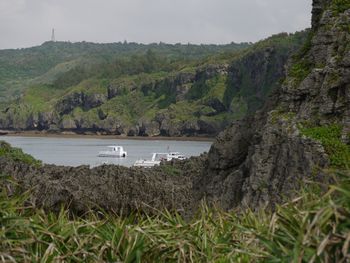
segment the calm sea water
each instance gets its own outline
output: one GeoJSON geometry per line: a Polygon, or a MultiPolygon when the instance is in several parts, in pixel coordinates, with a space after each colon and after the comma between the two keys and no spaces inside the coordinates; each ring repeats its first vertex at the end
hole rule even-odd
{"type": "Polygon", "coordinates": [[[184,141],[162,140],[130,140],[83,138],[64,138],[42,137],[22,137],[0,136],[0,140],[8,141],[12,146],[21,148],[23,151],[48,164],[53,164],[71,166],[77,166],[85,164],[92,166],[100,165],[105,163],[121,165],[131,167],[137,159],[151,159],[153,152],[162,152],[175,151],[182,153],[188,157],[193,156],[197,156],[204,152],[208,152],[212,142],[200,141],[184,141]],[[113,158],[97,157],[99,151],[107,150],[106,146],[110,145],[119,145],[124,147],[128,154],[127,158],[113,158]]]}

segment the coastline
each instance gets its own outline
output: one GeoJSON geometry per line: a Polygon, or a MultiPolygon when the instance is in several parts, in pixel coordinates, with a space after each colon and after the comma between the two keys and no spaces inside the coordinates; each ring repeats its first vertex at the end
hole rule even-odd
{"type": "Polygon", "coordinates": [[[51,133],[36,131],[16,131],[0,130],[0,141],[2,136],[21,137],[40,137],[63,138],[75,138],[98,139],[107,139],[130,140],[159,140],[182,141],[208,141],[213,142],[215,139],[215,137],[186,136],[176,137],[156,136],[152,137],[146,136],[137,136],[115,135],[89,134],[79,134],[72,132],[55,133],[51,133]]]}

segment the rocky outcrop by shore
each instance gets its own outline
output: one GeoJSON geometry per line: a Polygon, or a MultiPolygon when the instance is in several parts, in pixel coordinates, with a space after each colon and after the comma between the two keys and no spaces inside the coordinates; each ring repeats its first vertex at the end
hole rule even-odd
{"type": "Polygon", "coordinates": [[[69,167],[50,165],[37,166],[11,161],[6,158],[0,157],[0,169],[2,174],[11,174],[14,179],[18,182],[22,189],[32,189],[31,201],[36,205],[40,206],[52,211],[59,211],[62,205],[67,206],[76,213],[81,214],[90,209],[103,209],[109,211],[113,211],[118,214],[127,214],[137,210],[152,214],[157,212],[157,209],[164,208],[171,210],[177,210],[183,214],[191,214],[193,211],[193,202],[191,190],[191,177],[186,177],[176,172],[171,174],[162,166],[156,168],[151,170],[110,165],[105,165],[90,169],[89,166],[69,167]]]}

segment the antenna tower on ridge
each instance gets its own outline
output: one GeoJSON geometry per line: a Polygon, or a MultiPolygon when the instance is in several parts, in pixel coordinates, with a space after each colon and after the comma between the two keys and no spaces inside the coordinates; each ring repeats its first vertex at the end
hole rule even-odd
{"type": "Polygon", "coordinates": [[[57,41],[55,39],[55,32],[54,27],[52,30],[51,41],[53,42],[57,41]]]}

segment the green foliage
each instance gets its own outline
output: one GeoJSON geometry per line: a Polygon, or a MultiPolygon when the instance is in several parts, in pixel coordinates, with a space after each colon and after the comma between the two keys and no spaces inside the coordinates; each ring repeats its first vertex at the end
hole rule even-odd
{"type": "MultiPolygon", "coordinates": [[[[152,109],[157,102],[152,96],[143,96],[142,92],[138,91],[132,93],[126,92],[125,94],[116,97],[108,101],[100,107],[104,112],[108,114],[108,116],[113,116],[117,117],[122,120],[126,123],[133,124],[137,124],[138,119],[142,116],[147,112],[152,109]]],[[[93,112],[91,109],[90,111],[92,114],[93,112]]]]}
{"type": "Polygon", "coordinates": [[[181,174],[181,170],[172,165],[166,164],[162,164],[160,167],[164,172],[167,175],[173,175],[173,176],[177,175],[177,176],[181,174]]]}
{"type": "Polygon", "coordinates": [[[104,79],[97,79],[93,78],[91,79],[86,79],[79,83],[78,85],[71,89],[70,90],[71,93],[78,92],[82,92],[86,95],[101,94],[106,94],[107,92],[107,88],[109,81],[104,79]]]}
{"type": "Polygon", "coordinates": [[[22,149],[10,147],[12,146],[6,142],[2,141],[0,141],[0,157],[4,157],[17,162],[21,162],[26,163],[32,165],[39,166],[41,165],[41,161],[37,160],[30,155],[28,154],[23,153],[22,149]]]}
{"type": "Polygon", "coordinates": [[[345,144],[341,140],[341,134],[342,128],[340,125],[334,124],[335,125],[322,126],[318,127],[300,128],[301,132],[306,136],[314,139],[320,142],[324,147],[326,151],[330,158],[331,165],[340,168],[350,168],[350,146],[345,144]]]}
{"type": "Polygon", "coordinates": [[[178,103],[170,105],[168,109],[166,111],[174,122],[183,122],[192,120],[201,115],[202,111],[208,110],[206,109],[208,108],[198,103],[192,103],[188,101],[179,101],[178,103]]]}
{"type": "Polygon", "coordinates": [[[55,98],[61,96],[62,94],[62,90],[56,88],[50,85],[35,85],[25,91],[22,97],[23,104],[27,105],[31,105],[30,106],[34,112],[45,111],[47,111],[52,108],[55,98]]]}
{"type": "Polygon", "coordinates": [[[310,30],[306,30],[306,36],[302,46],[299,49],[292,57],[293,58],[293,62],[290,68],[289,67],[288,75],[293,78],[295,79],[295,85],[297,85],[309,75],[312,69],[315,65],[309,62],[307,58],[305,58],[305,57],[310,50],[312,46],[312,40],[314,36],[314,32],[310,30]]]}
{"type": "Polygon", "coordinates": [[[302,60],[294,63],[289,70],[289,76],[295,78],[297,82],[298,83],[299,83],[307,77],[310,73],[312,69],[312,65],[306,60],[302,60]]]}
{"type": "Polygon", "coordinates": [[[275,35],[257,43],[252,47],[241,52],[231,63],[231,74],[227,77],[226,89],[223,98],[224,105],[228,108],[235,97],[240,97],[248,104],[248,112],[254,112],[262,106],[267,96],[275,89],[280,86],[280,78],[284,77],[283,65],[287,60],[288,56],[300,48],[306,40],[308,32],[303,31],[292,34],[283,33],[275,35]]]}
{"type": "Polygon", "coordinates": [[[244,228],[247,234],[255,234],[261,243],[266,256],[265,261],[271,262],[340,262],[349,256],[349,244],[346,240],[349,238],[350,208],[350,184],[349,175],[345,175],[342,179],[329,189],[327,193],[322,195],[322,188],[315,184],[307,187],[299,192],[299,197],[284,205],[278,207],[272,217],[268,216],[269,223],[264,223],[266,219],[262,220],[258,217],[252,217],[256,220],[252,226],[251,220],[246,224],[244,228]]]}
{"type": "Polygon", "coordinates": [[[338,176],[334,185],[329,187],[329,191],[324,194],[324,187],[315,184],[307,185],[298,194],[297,198],[277,208],[274,214],[264,209],[255,212],[249,211],[233,211],[226,213],[217,208],[211,209],[203,205],[195,217],[190,220],[185,220],[177,212],[159,211],[158,215],[152,216],[137,214],[122,217],[112,214],[91,211],[80,217],[71,214],[65,207],[58,213],[47,212],[31,206],[29,200],[29,193],[9,195],[8,188],[13,189],[17,186],[6,177],[0,175],[0,256],[3,261],[32,262],[55,262],[59,261],[88,262],[328,262],[345,262],[349,256],[350,196],[350,178],[348,174],[338,176]]]}
{"type": "Polygon", "coordinates": [[[347,10],[350,9],[350,1],[348,0],[333,0],[331,6],[332,9],[335,15],[339,15],[337,14],[342,13],[347,10]]]}
{"type": "Polygon", "coordinates": [[[240,96],[235,96],[232,100],[230,107],[229,107],[232,113],[233,120],[236,119],[240,119],[244,117],[248,112],[248,105],[246,101],[240,96]]]}
{"type": "Polygon", "coordinates": [[[227,76],[222,75],[218,75],[213,78],[208,80],[207,83],[207,84],[210,88],[206,95],[206,98],[218,98],[222,103],[224,94],[226,88],[227,78],[227,76]]]}
{"type": "Polygon", "coordinates": [[[210,87],[207,82],[207,79],[204,72],[198,77],[198,78],[194,84],[186,95],[190,100],[194,100],[199,99],[206,95],[209,92],[210,88],[210,87]]]}
{"type": "Polygon", "coordinates": [[[98,44],[83,42],[78,43],[60,42],[46,42],[43,45],[31,48],[12,50],[0,50],[0,100],[11,99],[33,84],[33,80],[42,84],[52,84],[57,88],[67,88],[71,86],[79,84],[82,80],[93,77],[98,78],[116,78],[126,75],[164,71],[168,72],[181,69],[208,56],[224,52],[229,52],[243,49],[249,46],[247,43],[222,45],[183,45],[179,44],[173,45],[160,43],[147,45],[134,43],[124,43],[98,44]]]}
{"type": "Polygon", "coordinates": [[[277,109],[271,112],[271,121],[274,125],[275,124],[280,120],[282,119],[288,121],[292,120],[296,115],[294,112],[287,112],[283,110],[279,109],[277,109]]]}
{"type": "Polygon", "coordinates": [[[224,94],[226,87],[226,76],[220,75],[219,74],[211,78],[207,77],[204,72],[202,73],[194,83],[190,90],[189,91],[186,95],[187,98],[191,100],[196,100],[204,98],[204,99],[213,98],[218,98],[221,102],[223,99],[224,94]]]}
{"type": "Polygon", "coordinates": [[[308,32],[307,30],[307,35],[306,39],[304,43],[300,49],[297,53],[293,55],[293,57],[295,60],[299,60],[303,58],[310,50],[312,46],[312,40],[314,36],[314,32],[310,30],[308,32]]]}
{"type": "Polygon", "coordinates": [[[80,124],[81,129],[107,128],[113,126],[112,122],[119,123],[126,128],[137,125],[140,120],[153,121],[159,111],[168,113],[173,124],[201,119],[208,119],[217,126],[223,127],[235,118],[241,118],[248,112],[253,112],[262,106],[268,93],[277,86],[276,68],[279,69],[290,52],[300,45],[306,34],[303,32],[294,34],[280,34],[251,45],[246,44],[214,45],[171,45],[161,44],[141,45],[133,43],[123,44],[119,43],[102,45],[87,43],[46,43],[42,46],[31,49],[0,51],[0,101],[2,93],[11,98],[9,91],[15,86],[23,89],[21,97],[10,105],[10,111],[2,104],[4,110],[1,119],[14,119],[12,129],[28,129],[28,119],[38,119],[38,112],[54,112],[61,119],[68,118],[80,124]],[[229,63],[237,66],[242,76],[239,83],[228,79],[227,75],[215,72],[212,67],[225,65],[229,63]],[[23,73],[4,74],[12,77],[14,84],[2,86],[1,74],[16,69],[23,73]],[[93,105],[91,109],[83,100],[94,94],[100,95],[102,105],[93,105]],[[228,112],[217,112],[207,104],[212,99],[222,102],[228,112]],[[75,93],[83,94],[80,98],[73,102],[71,107],[67,106],[69,100],[63,101],[68,96],[75,93]],[[118,91],[107,99],[109,86],[118,91]],[[44,55],[47,56],[48,63],[37,67],[44,55]],[[60,116],[57,110],[63,107],[67,116],[60,116]],[[36,69],[32,71],[25,71],[27,63],[36,69]],[[268,62],[264,59],[267,51],[272,50],[268,62]],[[22,64],[17,63],[21,57],[18,53],[26,57],[22,64]],[[261,68],[267,72],[260,73],[261,68]]]}

